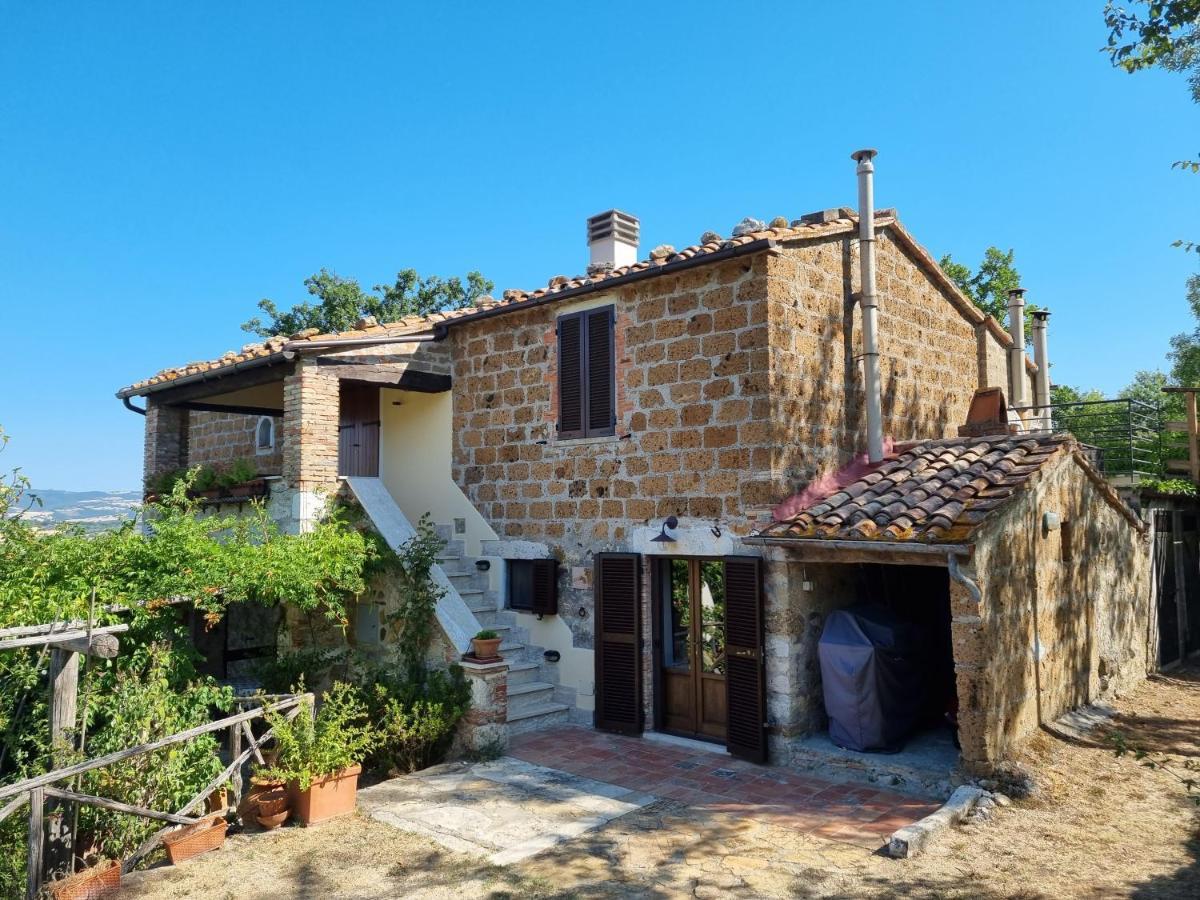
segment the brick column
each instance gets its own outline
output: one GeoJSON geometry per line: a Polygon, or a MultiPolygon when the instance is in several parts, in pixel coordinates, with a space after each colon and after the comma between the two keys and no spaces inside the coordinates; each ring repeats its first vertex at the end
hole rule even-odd
{"type": "Polygon", "coordinates": [[[507,685],[508,663],[504,660],[494,663],[478,663],[464,660],[460,663],[471,689],[471,706],[459,726],[455,742],[459,752],[487,749],[503,749],[507,747],[507,685]]]}
{"type": "Polygon", "coordinates": [[[335,491],[337,485],[338,461],[339,382],[337,377],[324,372],[311,360],[302,360],[296,363],[295,371],[284,378],[284,399],[282,463],[282,477],[292,493],[292,517],[295,530],[304,531],[323,512],[326,498],[322,494],[335,491]]]}
{"type": "Polygon", "coordinates": [[[162,404],[152,396],[148,396],[146,410],[144,444],[144,490],[149,490],[154,479],[163,473],[182,468],[186,466],[188,411],[162,404]]]}
{"type": "MultiPolygon", "coordinates": [[[[989,738],[989,713],[986,686],[990,648],[985,638],[984,609],[968,589],[954,578],[950,580],[951,629],[958,706],[958,734],[964,767],[970,772],[986,772],[995,761],[995,748],[989,738]]],[[[971,563],[960,563],[960,572],[978,584],[976,571],[971,563]]]]}

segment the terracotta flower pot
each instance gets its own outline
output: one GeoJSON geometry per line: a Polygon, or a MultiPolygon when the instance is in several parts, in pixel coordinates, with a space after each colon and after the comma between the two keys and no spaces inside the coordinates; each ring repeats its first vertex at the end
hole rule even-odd
{"type": "Polygon", "coordinates": [[[223,811],[229,806],[229,791],[225,788],[218,788],[206,797],[205,802],[206,811],[210,813],[215,813],[223,811]]]}
{"type": "Polygon", "coordinates": [[[361,765],[355,764],[345,770],[313,780],[308,790],[301,790],[297,782],[289,782],[288,789],[291,810],[298,820],[306,826],[353,812],[355,808],[358,777],[361,772],[361,765]]]}
{"type": "Polygon", "coordinates": [[[171,864],[177,864],[200,854],[219,848],[224,842],[227,824],[223,816],[214,816],[170,833],[164,836],[163,843],[171,864]]]}
{"type": "Polygon", "coordinates": [[[245,820],[254,816],[257,812],[257,803],[260,796],[269,791],[286,787],[284,782],[276,779],[271,779],[256,775],[250,778],[250,787],[239,804],[237,810],[239,817],[245,820]]]}
{"type": "Polygon", "coordinates": [[[290,813],[288,809],[285,809],[273,815],[259,815],[255,817],[256,822],[265,830],[272,830],[282,825],[287,819],[290,813]]]}
{"type": "Polygon", "coordinates": [[[116,896],[120,889],[121,867],[115,860],[106,860],[69,877],[52,883],[47,886],[54,900],[95,900],[116,896]]]}
{"type": "Polygon", "coordinates": [[[290,804],[288,793],[285,788],[279,787],[259,794],[257,798],[257,810],[256,815],[260,817],[270,817],[289,810],[290,804]]]}
{"type": "Polygon", "coordinates": [[[472,654],[476,659],[487,660],[499,658],[499,648],[502,642],[502,638],[493,638],[489,639],[471,638],[472,654]]]}

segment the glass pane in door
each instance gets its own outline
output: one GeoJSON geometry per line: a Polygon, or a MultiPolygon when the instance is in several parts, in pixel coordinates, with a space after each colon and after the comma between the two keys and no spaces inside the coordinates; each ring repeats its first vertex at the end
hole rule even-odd
{"type": "Polygon", "coordinates": [[[705,561],[700,564],[700,587],[699,606],[702,671],[717,674],[725,674],[725,607],[724,584],[724,563],[719,561],[705,561]]]}
{"type": "Polygon", "coordinates": [[[664,643],[664,666],[685,671],[690,669],[690,653],[692,616],[689,595],[689,576],[687,560],[675,559],[664,567],[664,584],[667,639],[664,643]]]}

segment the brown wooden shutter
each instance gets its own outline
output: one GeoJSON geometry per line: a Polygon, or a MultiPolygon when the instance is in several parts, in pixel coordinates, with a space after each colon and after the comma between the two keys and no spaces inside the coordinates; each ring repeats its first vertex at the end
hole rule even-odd
{"type": "Polygon", "coordinates": [[[585,380],[587,391],[587,432],[589,436],[610,435],[614,433],[615,379],[613,328],[613,306],[587,312],[586,359],[585,380]]]}
{"type": "Polygon", "coordinates": [[[585,432],[584,406],[585,400],[584,381],[584,320],[581,313],[561,316],[557,321],[558,341],[558,437],[565,439],[583,437],[585,432]]]}
{"type": "Polygon", "coordinates": [[[532,605],[531,610],[534,614],[551,615],[557,614],[558,584],[558,561],[554,559],[537,559],[532,561],[533,577],[532,605]]]}
{"type": "Polygon", "coordinates": [[[595,603],[596,615],[595,636],[596,697],[595,728],[636,735],[643,730],[641,637],[641,556],[629,553],[598,553],[595,559],[595,603]]]}
{"type": "Polygon", "coordinates": [[[727,748],[731,754],[755,762],[765,762],[767,758],[765,692],[765,674],[763,652],[763,633],[761,560],[754,557],[733,556],[725,558],[726,676],[727,706],[727,748]]]}

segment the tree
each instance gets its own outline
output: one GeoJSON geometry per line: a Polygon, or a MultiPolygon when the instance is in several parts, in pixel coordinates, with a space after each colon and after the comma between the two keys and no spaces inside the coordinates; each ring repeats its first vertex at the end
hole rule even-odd
{"type": "Polygon", "coordinates": [[[1172,361],[1171,378],[1173,383],[1180,386],[1193,387],[1200,386],[1200,275],[1193,275],[1188,278],[1186,285],[1186,298],[1196,324],[1192,331],[1175,335],[1170,340],[1171,349],[1167,356],[1172,361]]]}
{"type": "MultiPolygon", "coordinates": [[[[994,246],[989,246],[977,271],[973,271],[967,266],[953,260],[949,253],[940,259],[940,266],[947,275],[981,310],[1003,323],[1007,323],[1008,295],[1009,290],[1020,286],[1020,275],[1015,266],[1015,252],[1011,249],[1006,252],[994,246]]],[[[1026,304],[1025,317],[1025,331],[1027,341],[1030,335],[1033,311],[1040,308],[1033,304],[1026,304]]]]}
{"type": "MultiPolygon", "coordinates": [[[[1135,0],[1146,8],[1143,16],[1117,6],[1110,0],[1105,9],[1105,22],[1110,32],[1106,49],[1113,65],[1132,73],[1148,67],[1158,66],[1170,71],[1188,75],[1189,87],[1194,101],[1200,103],[1200,0],[1135,0]]],[[[1186,172],[1200,173],[1200,160],[1176,160],[1171,166],[1186,172]]],[[[1200,242],[1178,238],[1172,245],[1188,251],[1200,252],[1200,242]]]]}
{"type": "Polygon", "coordinates": [[[353,329],[360,318],[371,316],[381,323],[393,322],[410,315],[425,316],[435,312],[465,307],[492,290],[495,285],[476,271],[467,272],[466,283],[456,276],[444,280],[438,276],[422,277],[413,269],[401,269],[392,285],[376,285],[370,293],[363,290],[356,279],[342,277],[325,268],[304,281],[307,291],[317,302],[301,302],[282,312],[271,299],[262,299],[257,306],[267,318],[267,323],[257,316],[242,324],[242,329],[265,338],[281,334],[288,336],[312,327],[323,333],[341,332],[353,329]]]}
{"type": "Polygon", "coordinates": [[[1133,0],[1146,8],[1143,16],[1117,5],[1110,0],[1105,9],[1104,18],[1110,32],[1105,50],[1109,53],[1112,64],[1132,73],[1145,68],[1163,64],[1187,45],[1194,46],[1197,27],[1200,22],[1200,0],[1133,0]]]}

